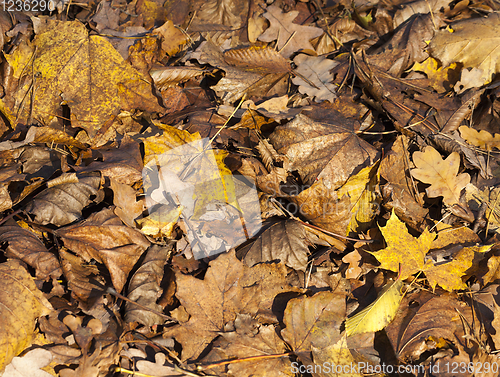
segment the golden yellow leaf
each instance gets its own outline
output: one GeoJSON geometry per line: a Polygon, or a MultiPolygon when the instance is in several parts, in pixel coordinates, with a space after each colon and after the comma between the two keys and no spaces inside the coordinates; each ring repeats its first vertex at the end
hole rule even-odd
{"type": "Polygon", "coordinates": [[[381,197],[377,192],[378,186],[380,179],[379,168],[379,162],[364,168],[358,173],[350,177],[346,183],[338,191],[338,197],[341,198],[345,195],[349,196],[352,205],[351,210],[352,215],[351,220],[347,228],[346,234],[353,232],[358,232],[364,230],[366,226],[370,224],[377,212],[381,197]]]}
{"type": "Polygon", "coordinates": [[[31,276],[17,260],[10,260],[0,265],[0,278],[2,281],[2,289],[0,296],[0,373],[8,363],[9,364],[13,357],[17,355],[28,347],[31,343],[34,334],[35,326],[35,320],[39,317],[50,313],[52,308],[50,304],[37,287],[31,276]]]}
{"type": "Polygon", "coordinates": [[[483,130],[478,131],[472,128],[465,126],[460,126],[459,130],[462,137],[464,139],[470,144],[475,146],[481,148],[491,151],[493,148],[500,149],[500,134],[493,135],[487,131],[483,130]]]}
{"type": "Polygon", "coordinates": [[[405,224],[399,220],[397,216],[393,211],[385,227],[381,227],[380,229],[388,246],[384,249],[372,253],[381,263],[382,268],[397,272],[401,269],[400,274],[400,279],[404,280],[410,276],[424,268],[424,259],[426,254],[429,250],[433,241],[436,236],[434,233],[430,233],[427,229],[417,238],[409,234],[405,224]]]}
{"type": "Polygon", "coordinates": [[[459,202],[461,190],[470,182],[470,176],[466,173],[458,174],[460,163],[460,155],[456,152],[451,153],[444,161],[439,152],[430,146],[427,146],[422,153],[418,151],[413,154],[413,161],[418,168],[412,169],[411,173],[413,177],[423,182],[432,185],[426,189],[427,196],[432,197],[443,196],[443,202],[450,206],[459,202]]]}
{"type": "Polygon", "coordinates": [[[95,35],[89,36],[85,25],[77,21],[66,22],[53,20],[43,20],[36,23],[35,29],[37,34],[33,42],[33,49],[24,49],[6,57],[16,76],[22,75],[25,79],[14,94],[15,103],[10,110],[18,115],[17,122],[26,123],[30,118],[36,119],[47,125],[60,112],[62,101],[70,107],[72,126],[84,128],[91,137],[95,136],[100,127],[119,113],[120,109],[129,110],[138,108],[149,111],[159,111],[161,108],[152,93],[150,84],[147,79],[129,65],[105,38],[95,35]]]}
{"type": "MultiPolygon", "coordinates": [[[[391,217],[388,221],[386,226],[380,228],[383,235],[388,245],[385,249],[372,253],[381,264],[381,268],[387,269],[396,272],[400,271],[400,279],[404,280],[410,276],[418,272],[424,272],[433,290],[438,285],[449,291],[467,288],[461,278],[471,266],[476,253],[483,253],[489,250],[492,246],[477,246],[463,247],[455,254],[451,260],[434,264],[433,259],[425,260],[425,256],[430,250],[436,246],[445,247],[441,242],[433,243],[436,233],[430,233],[427,229],[417,238],[410,235],[404,223],[400,221],[393,211],[391,217]]],[[[455,244],[454,240],[449,238],[450,244],[455,244]]]]}
{"type": "Polygon", "coordinates": [[[394,283],[386,285],[374,302],[355,315],[347,319],[346,318],[345,327],[347,337],[357,334],[379,331],[386,327],[394,318],[397,312],[400,303],[403,296],[401,290],[403,283],[399,278],[394,283]]]}
{"type": "Polygon", "coordinates": [[[457,63],[453,63],[446,67],[440,66],[440,64],[435,58],[430,57],[420,63],[418,62],[414,64],[411,70],[416,71],[422,72],[426,74],[430,82],[430,84],[438,93],[442,93],[450,90],[453,84],[458,81],[459,77],[459,71],[457,63]]]}

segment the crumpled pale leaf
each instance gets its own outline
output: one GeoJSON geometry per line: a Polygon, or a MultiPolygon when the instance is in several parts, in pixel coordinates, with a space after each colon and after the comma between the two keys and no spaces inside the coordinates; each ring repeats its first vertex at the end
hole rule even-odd
{"type": "Polygon", "coordinates": [[[21,357],[14,357],[9,365],[7,365],[3,374],[0,375],[3,377],[52,377],[53,375],[41,369],[41,368],[45,367],[51,363],[53,356],[51,352],[45,349],[37,348],[28,352],[21,357]]]}
{"type": "Polygon", "coordinates": [[[36,53],[32,62],[33,51],[15,52],[7,57],[9,64],[14,68],[14,76],[29,78],[36,76],[36,91],[30,90],[32,83],[28,79],[13,95],[16,103],[10,106],[14,112],[19,111],[18,122],[27,123],[29,119],[36,119],[47,125],[60,111],[60,104],[64,101],[71,109],[72,127],[80,127],[87,131],[90,137],[94,137],[101,126],[112,116],[118,114],[120,109],[127,110],[139,108],[150,111],[160,111],[161,108],[152,93],[150,84],[124,60],[105,38],[96,35],[90,36],[84,25],[78,21],[70,21],[42,20],[35,17],[34,27],[37,35],[33,42],[33,50],[36,46],[36,53]],[[19,54],[29,54],[25,65],[19,54]],[[34,106],[23,105],[31,102],[34,106]],[[35,99],[30,97],[35,92],[35,99]]]}
{"type": "Polygon", "coordinates": [[[429,48],[432,55],[440,60],[445,67],[454,62],[459,62],[463,64],[464,68],[477,68],[483,71],[481,76],[478,81],[477,86],[481,86],[491,81],[493,74],[500,72],[500,61],[499,56],[500,52],[498,48],[500,37],[500,14],[493,12],[486,17],[476,18],[470,18],[453,24],[450,29],[438,31],[429,44],[429,48]]]}
{"type": "Polygon", "coordinates": [[[463,188],[470,182],[470,178],[469,174],[465,173],[458,174],[460,163],[460,155],[456,152],[451,153],[444,161],[439,152],[430,146],[426,146],[423,152],[418,151],[413,154],[413,159],[416,169],[411,169],[411,175],[415,178],[423,182],[432,185],[425,190],[429,197],[435,197],[442,196],[445,204],[449,206],[460,203],[460,195],[463,188]]]}
{"type": "Polygon", "coordinates": [[[403,282],[398,279],[393,283],[386,286],[382,290],[375,301],[361,311],[346,319],[345,326],[346,334],[348,337],[357,334],[369,332],[375,332],[383,329],[393,320],[397,312],[400,303],[403,296],[401,290],[403,286],[403,282]]]}
{"type": "Polygon", "coordinates": [[[6,365],[10,363],[13,357],[29,347],[34,336],[35,325],[35,321],[38,317],[49,314],[52,309],[51,305],[36,286],[33,279],[19,261],[15,260],[10,260],[0,264],[0,278],[2,282],[2,288],[0,295],[0,372],[4,369],[6,365]]]}
{"type": "Polygon", "coordinates": [[[149,72],[152,78],[159,90],[165,90],[169,88],[177,85],[190,79],[203,75],[209,71],[200,68],[194,67],[182,67],[169,66],[165,67],[155,68],[149,72]]]}
{"type": "Polygon", "coordinates": [[[91,196],[98,197],[98,192],[100,185],[101,177],[99,173],[90,173],[90,174],[72,178],[68,177],[68,182],[62,181],[62,182],[46,189],[34,197],[32,201],[27,204],[25,208],[26,211],[35,215],[35,222],[42,225],[51,224],[58,226],[66,225],[80,218],[82,209],[92,202],[91,196]]]}
{"type": "Polygon", "coordinates": [[[273,4],[267,7],[267,12],[263,15],[270,21],[270,27],[264,33],[259,36],[258,40],[265,42],[270,42],[277,39],[277,48],[282,55],[287,58],[295,52],[305,50],[314,51],[314,48],[309,41],[323,34],[323,30],[319,28],[310,26],[305,26],[293,23],[293,20],[298,16],[299,12],[295,11],[284,13],[278,6],[273,4]]]}
{"type": "Polygon", "coordinates": [[[298,67],[293,71],[299,74],[292,79],[292,82],[299,87],[299,92],[314,97],[315,102],[328,101],[332,102],[337,97],[336,92],[337,86],[332,82],[333,76],[329,71],[340,63],[333,60],[322,57],[309,56],[304,54],[299,54],[294,58],[294,62],[298,67]]]}

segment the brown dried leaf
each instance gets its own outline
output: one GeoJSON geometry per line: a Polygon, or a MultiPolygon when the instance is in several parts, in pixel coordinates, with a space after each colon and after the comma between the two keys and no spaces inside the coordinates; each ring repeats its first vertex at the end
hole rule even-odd
{"type": "Polygon", "coordinates": [[[152,78],[159,90],[163,91],[169,88],[196,77],[201,76],[210,71],[195,67],[168,67],[154,68],[149,72],[152,78]]]}
{"type": "Polygon", "coordinates": [[[32,232],[17,225],[5,225],[0,228],[0,244],[7,243],[6,256],[10,258],[17,258],[22,260],[31,266],[36,269],[36,275],[38,279],[44,280],[48,278],[58,278],[62,273],[59,262],[54,254],[48,251],[40,239],[32,232]]]}
{"type": "Polygon", "coordinates": [[[291,72],[290,61],[286,59],[274,49],[267,46],[263,47],[257,46],[249,46],[251,47],[237,48],[225,51],[223,55],[225,62],[229,65],[249,71],[252,71],[266,74],[271,73],[284,73],[291,72]]]}
{"type": "Polygon", "coordinates": [[[346,306],[345,305],[346,300],[344,292],[320,292],[311,297],[304,296],[290,300],[286,308],[283,321],[286,327],[281,333],[282,337],[290,346],[295,353],[310,351],[312,346],[319,348],[324,348],[331,344],[335,344],[340,338],[340,327],[345,317],[346,306]]]}
{"type": "MultiPolygon", "coordinates": [[[[172,247],[161,247],[157,245],[153,245],[147,252],[146,256],[142,264],[132,277],[129,282],[127,298],[141,305],[161,313],[164,307],[156,303],[163,291],[160,287],[164,271],[164,266],[168,258],[172,251],[172,247]]],[[[164,318],[152,312],[141,308],[129,302],[125,302],[125,321],[128,323],[136,321],[147,326],[152,326],[164,323],[164,318]]]]}
{"type": "Polygon", "coordinates": [[[238,252],[238,256],[250,267],[262,262],[278,261],[296,270],[306,271],[309,251],[308,246],[312,244],[306,233],[303,225],[294,220],[286,220],[273,225],[264,231],[254,243],[250,247],[238,252]]]}
{"type": "Polygon", "coordinates": [[[493,74],[500,72],[500,66],[499,51],[498,47],[500,38],[499,28],[500,24],[500,14],[492,12],[485,18],[472,18],[464,20],[452,25],[450,29],[440,30],[431,41],[429,47],[431,54],[436,57],[442,62],[443,66],[447,66],[454,62],[462,62],[465,68],[477,68],[483,71],[477,86],[480,86],[491,81],[493,74]]]}
{"type": "Polygon", "coordinates": [[[298,15],[299,11],[292,11],[284,14],[281,9],[276,5],[269,5],[264,16],[270,21],[270,26],[258,39],[264,42],[270,42],[277,39],[277,47],[280,53],[286,58],[290,57],[294,52],[306,50],[314,52],[314,48],[309,41],[323,34],[323,30],[319,28],[310,26],[305,26],[293,23],[293,21],[298,15]]]}
{"type": "Polygon", "coordinates": [[[292,82],[299,87],[299,92],[314,98],[315,102],[328,101],[333,102],[336,97],[337,84],[332,83],[333,76],[329,71],[339,64],[338,62],[324,57],[317,57],[300,54],[294,58],[294,62],[298,67],[293,71],[299,74],[292,79],[292,82]]]}
{"type": "Polygon", "coordinates": [[[372,164],[377,152],[374,148],[342,125],[337,125],[315,122],[300,113],[290,122],[282,126],[278,126],[269,138],[278,153],[285,155],[291,162],[290,170],[297,170],[304,184],[311,185],[322,178],[332,191],[342,186],[353,173],[361,168],[372,164]]]}
{"type": "Polygon", "coordinates": [[[134,219],[140,216],[146,207],[145,201],[143,198],[136,202],[136,190],[129,186],[118,182],[112,178],[110,180],[110,186],[113,191],[113,203],[115,206],[115,213],[124,223],[133,228],[135,227],[134,219]]]}
{"type": "Polygon", "coordinates": [[[413,154],[413,161],[417,168],[411,170],[411,175],[422,182],[432,185],[426,189],[427,196],[432,197],[443,196],[443,202],[449,206],[460,203],[460,195],[462,190],[470,181],[470,176],[466,173],[458,174],[460,163],[460,155],[455,152],[451,153],[444,161],[440,154],[432,146],[427,146],[422,153],[418,151],[413,154]]]}
{"type": "Polygon", "coordinates": [[[76,253],[88,262],[93,259],[101,263],[105,264],[110,273],[113,285],[119,293],[125,284],[129,273],[141,255],[148,247],[150,243],[140,232],[125,225],[120,220],[113,212],[113,208],[107,208],[90,216],[82,223],[57,230],[55,233],[62,238],[66,247],[76,253]]]}
{"type": "Polygon", "coordinates": [[[472,128],[465,126],[460,126],[459,129],[461,135],[468,143],[480,148],[487,149],[485,150],[491,151],[493,148],[500,149],[500,134],[496,134],[493,136],[490,132],[483,130],[478,131],[472,128]]]}
{"type": "Polygon", "coordinates": [[[80,176],[78,182],[64,183],[46,189],[39,194],[29,203],[25,207],[26,211],[35,215],[35,222],[42,225],[51,224],[58,226],[66,225],[80,218],[82,209],[92,202],[91,196],[97,197],[101,179],[100,173],[90,173],[92,174],[80,176]]]}

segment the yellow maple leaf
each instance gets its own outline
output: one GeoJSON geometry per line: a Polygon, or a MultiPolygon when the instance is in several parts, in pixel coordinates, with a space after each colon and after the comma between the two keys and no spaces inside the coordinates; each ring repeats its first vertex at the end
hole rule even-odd
{"type": "Polygon", "coordinates": [[[420,63],[416,62],[410,70],[415,71],[424,72],[427,76],[432,87],[439,93],[445,92],[451,89],[453,84],[458,81],[460,73],[459,67],[455,62],[446,67],[441,66],[437,60],[431,57],[430,57],[420,63]]]}
{"type": "Polygon", "coordinates": [[[461,278],[471,266],[476,253],[483,253],[489,250],[492,246],[476,246],[464,247],[454,255],[451,261],[444,263],[436,264],[431,260],[425,260],[425,256],[433,247],[436,236],[436,233],[430,233],[427,229],[417,238],[410,235],[404,223],[400,221],[393,211],[385,227],[381,227],[380,229],[388,246],[384,249],[372,253],[381,264],[381,268],[387,269],[396,272],[400,271],[400,279],[403,280],[418,272],[424,272],[433,290],[438,285],[449,291],[467,288],[461,278]]]}
{"type": "Polygon", "coordinates": [[[468,143],[480,148],[487,149],[485,150],[491,151],[493,148],[500,149],[500,134],[495,134],[494,136],[490,133],[484,130],[478,131],[472,128],[465,126],[460,126],[459,129],[461,135],[468,143]]]}
{"type": "Polygon", "coordinates": [[[431,185],[426,190],[428,197],[437,197],[442,196],[445,204],[450,206],[459,203],[461,191],[470,181],[470,176],[466,173],[458,174],[460,163],[460,155],[456,152],[451,153],[444,161],[439,152],[430,146],[427,146],[422,153],[418,151],[413,154],[413,161],[417,168],[411,170],[411,174],[414,178],[431,185]]]}

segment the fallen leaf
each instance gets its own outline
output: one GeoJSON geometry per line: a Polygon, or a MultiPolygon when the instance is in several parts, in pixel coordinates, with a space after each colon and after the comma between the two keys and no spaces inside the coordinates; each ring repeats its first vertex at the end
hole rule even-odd
{"type": "Polygon", "coordinates": [[[251,267],[259,263],[274,261],[281,262],[290,267],[296,270],[305,271],[308,259],[309,250],[307,246],[311,245],[311,240],[308,238],[303,225],[296,221],[292,220],[283,222],[279,222],[266,229],[252,245],[248,249],[239,251],[238,255],[247,265],[251,267]]]}
{"type": "Polygon", "coordinates": [[[265,42],[270,42],[277,39],[277,48],[282,55],[287,58],[295,52],[304,50],[309,51],[314,51],[314,47],[311,45],[310,40],[323,34],[323,30],[319,28],[310,26],[305,26],[293,23],[293,21],[298,15],[298,11],[292,11],[285,14],[277,5],[271,5],[267,7],[267,12],[262,15],[270,21],[270,27],[261,34],[258,39],[265,42]]]}
{"type": "Polygon", "coordinates": [[[33,232],[16,225],[5,225],[0,227],[0,243],[7,243],[6,256],[10,258],[14,257],[24,261],[36,270],[37,278],[43,280],[50,278],[57,278],[61,276],[62,272],[59,262],[54,254],[48,251],[44,244],[33,232]]]}
{"type": "Polygon", "coordinates": [[[118,114],[120,109],[128,110],[141,107],[145,110],[157,111],[161,109],[156,99],[151,93],[150,84],[136,71],[128,65],[107,40],[99,36],[89,36],[85,26],[78,21],[70,22],[37,19],[35,30],[37,35],[33,43],[36,48],[36,54],[32,64],[19,64],[17,57],[10,55],[8,59],[18,77],[24,76],[29,77],[37,75],[35,96],[32,100],[28,82],[15,93],[18,103],[33,102],[34,106],[16,106],[14,111],[20,111],[17,121],[26,123],[28,119],[39,119],[45,124],[49,124],[54,115],[58,113],[61,101],[65,101],[71,109],[72,125],[85,129],[91,138],[95,136],[100,127],[112,116],[118,114]]]}
{"type": "Polygon", "coordinates": [[[300,54],[294,58],[294,63],[298,66],[294,71],[297,75],[291,80],[295,85],[299,86],[299,92],[306,94],[314,98],[316,102],[327,101],[333,102],[336,97],[337,86],[332,83],[333,76],[329,71],[340,63],[324,57],[317,57],[300,54]]]}
{"type": "Polygon", "coordinates": [[[460,126],[459,130],[462,137],[464,139],[470,144],[475,146],[481,148],[491,151],[493,148],[500,149],[500,134],[493,135],[487,131],[483,130],[478,131],[472,128],[465,126],[460,126]]]}
{"type": "Polygon", "coordinates": [[[23,357],[14,357],[9,365],[7,365],[3,374],[2,377],[51,377],[53,375],[41,369],[47,366],[52,362],[53,356],[51,352],[45,349],[37,348],[27,352],[23,357]]]}
{"type": "MultiPolygon", "coordinates": [[[[171,248],[154,245],[148,249],[142,264],[130,279],[127,298],[132,301],[136,302],[144,307],[163,313],[163,307],[157,303],[163,291],[160,287],[163,276],[163,269],[169,255],[172,251],[171,248]]],[[[136,321],[145,325],[150,326],[163,324],[164,318],[155,313],[148,311],[129,302],[125,302],[125,321],[128,323],[136,321]]]]}
{"type": "Polygon", "coordinates": [[[465,289],[466,285],[461,278],[471,266],[476,253],[483,253],[489,250],[492,246],[476,246],[464,247],[454,256],[452,260],[445,263],[435,263],[429,259],[426,260],[425,256],[433,246],[433,242],[436,236],[436,233],[430,233],[427,229],[417,238],[410,235],[404,223],[403,224],[393,212],[385,227],[381,227],[380,229],[388,246],[384,249],[375,252],[371,252],[381,264],[381,268],[389,269],[389,270],[400,273],[400,279],[403,280],[420,271],[425,273],[430,285],[434,289],[437,284],[449,291],[456,289],[465,289]]]}
{"type": "Polygon", "coordinates": [[[403,282],[399,279],[394,282],[394,283],[386,285],[375,301],[361,311],[346,319],[345,326],[346,335],[349,337],[358,334],[370,332],[375,332],[384,329],[395,317],[400,303],[403,296],[401,290],[403,286],[403,282]]]}
{"type": "Polygon", "coordinates": [[[66,247],[82,257],[85,261],[90,262],[91,258],[101,263],[105,264],[110,273],[113,285],[118,292],[122,290],[126,282],[129,273],[139,258],[149,245],[149,241],[138,231],[124,225],[121,221],[113,212],[113,208],[106,208],[99,212],[95,213],[90,216],[82,223],[56,230],[56,234],[61,237],[66,247]]]}
{"type": "Polygon", "coordinates": [[[171,87],[173,87],[181,83],[197,77],[205,75],[208,71],[200,68],[194,67],[177,67],[165,67],[155,68],[150,71],[150,74],[152,78],[159,90],[163,91],[171,87]]]}
{"type": "Polygon", "coordinates": [[[310,351],[312,346],[319,348],[323,348],[340,340],[340,327],[345,314],[345,295],[341,292],[320,292],[311,297],[301,297],[290,300],[285,311],[283,321],[286,327],[281,333],[282,337],[289,345],[295,353],[310,351]]]}
{"type": "Polygon", "coordinates": [[[335,344],[331,344],[324,348],[317,348],[312,345],[312,354],[315,366],[311,369],[314,377],[360,377],[364,376],[362,368],[357,367],[361,365],[358,360],[355,359],[347,343],[347,339],[344,335],[335,344]],[[314,368],[316,365],[321,367],[319,373],[316,373],[314,368]]]}
{"type": "Polygon", "coordinates": [[[92,173],[88,174],[83,174],[79,177],[69,178],[67,183],[64,179],[60,183],[46,189],[34,197],[25,207],[26,211],[35,215],[35,222],[42,225],[51,224],[58,226],[63,226],[80,219],[83,208],[93,202],[92,197],[98,197],[98,191],[100,187],[101,177],[99,173],[92,173]]]}
{"type": "Polygon", "coordinates": [[[422,182],[432,185],[425,190],[429,197],[437,197],[442,196],[445,204],[449,206],[460,203],[460,195],[463,188],[470,182],[470,178],[469,174],[465,173],[458,174],[460,163],[460,155],[455,152],[451,153],[444,161],[440,154],[432,146],[427,146],[422,153],[418,151],[413,154],[413,158],[416,168],[411,170],[411,175],[422,182]]]}
{"type": "Polygon", "coordinates": [[[6,365],[10,363],[13,358],[30,346],[34,337],[35,321],[38,317],[49,314],[52,309],[51,305],[36,286],[33,279],[18,260],[10,260],[0,264],[0,274],[3,284],[3,288],[0,294],[0,311],[2,320],[0,322],[0,372],[4,369],[6,365]]]}
{"type": "Polygon", "coordinates": [[[481,86],[491,81],[493,75],[500,71],[500,65],[498,57],[498,42],[500,38],[498,31],[498,27],[500,23],[500,16],[495,13],[491,13],[487,17],[483,18],[466,19],[451,25],[451,29],[445,29],[438,32],[430,42],[429,47],[431,54],[440,60],[445,67],[454,62],[459,62],[463,64],[464,68],[477,68],[483,71],[477,86],[481,86]]]}

